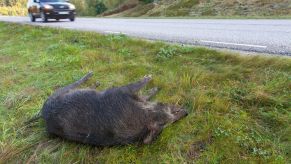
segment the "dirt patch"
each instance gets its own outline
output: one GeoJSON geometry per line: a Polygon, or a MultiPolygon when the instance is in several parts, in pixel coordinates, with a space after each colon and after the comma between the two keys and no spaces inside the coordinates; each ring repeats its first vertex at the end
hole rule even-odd
{"type": "Polygon", "coordinates": [[[107,16],[119,13],[133,8],[137,6],[138,5],[138,1],[136,2],[134,1],[130,3],[126,3],[121,5],[115,9],[104,13],[103,12],[102,16],[107,16]]]}
{"type": "Polygon", "coordinates": [[[152,10],[152,9],[156,6],[152,3],[144,5],[139,5],[134,8],[133,8],[122,13],[121,12],[121,16],[134,17],[146,15],[148,11],[152,10]]]}
{"type": "Polygon", "coordinates": [[[201,156],[201,152],[202,153],[206,150],[207,146],[213,143],[213,138],[212,136],[208,138],[209,139],[193,142],[195,143],[191,144],[190,148],[187,154],[188,158],[193,159],[197,159],[201,156]]]}
{"type": "Polygon", "coordinates": [[[5,63],[6,64],[13,61],[13,57],[9,56],[7,56],[3,55],[5,56],[0,56],[0,63],[5,63]]]}

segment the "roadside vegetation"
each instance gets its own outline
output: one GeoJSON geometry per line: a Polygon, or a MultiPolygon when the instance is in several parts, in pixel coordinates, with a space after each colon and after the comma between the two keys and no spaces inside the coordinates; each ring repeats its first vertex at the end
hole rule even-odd
{"type": "Polygon", "coordinates": [[[273,1],[265,0],[159,0],[153,8],[148,11],[145,15],[150,16],[158,16],[177,17],[181,16],[200,17],[208,16],[217,17],[215,16],[224,17],[239,16],[244,17],[248,16],[249,17],[254,17],[254,18],[258,17],[287,16],[287,15],[291,16],[290,4],[290,0],[271,0],[273,1]]]}
{"type": "MultiPolygon", "coordinates": [[[[78,15],[83,16],[99,16],[122,17],[173,17],[206,18],[278,18],[291,18],[291,11],[290,0],[272,0],[274,1],[266,0],[71,0],[69,1],[76,5],[78,15]]],[[[27,0],[14,0],[10,1],[4,0],[0,0],[0,15],[27,15],[26,4],[27,0]]]]}
{"type": "Polygon", "coordinates": [[[199,163],[291,163],[291,114],[290,110],[291,82],[291,58],[283,57],[242,56],[207,49],[173,45],[157,42],[150,42],[129,38],[124,35],[102,35],[90,32],[81,32],[23,25],[0,23],[0,163],[97,163],[151,163],[155,162],[174,163],[194,162],[199,163]],[[157,86],[162,89],[155,99],[167,103],[179,104],[189,110],[189,115],[175,124],[168,126],[160,135],[154,143],[149,145],[135,144],[124,146],[102,147],[94,147],[76,143],[49,136],[45,131],[43,119],[27,127],[24,123],[38,112],[49,95],[58,88],[66,85],[80,78],[90,70],[94,71],[94,77],[82,87],[90,86],[98,79],[102,85],[96,90],[101,90],[109,87],[123,85],[141,78],[146,74],[153,74],[153,80],[148,87],[157,86]]]}
{"type": "Polygon", "coordinates": [[[27,14],[27,9],[25,8],[27,1],[28,0],[0,0],[0,15],[16,15],[23,16],[27,14]]]}

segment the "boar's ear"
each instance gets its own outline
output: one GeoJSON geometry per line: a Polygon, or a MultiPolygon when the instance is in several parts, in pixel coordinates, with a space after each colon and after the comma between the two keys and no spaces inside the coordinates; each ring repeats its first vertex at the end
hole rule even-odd
{"type": "Polygon", "coordinates": [[[150,131],[144,139],[143,142],[145,144],[149,144],[159,135],[163,128],[162,127],[157,125],[158,124],[153,124],[155,125],[150,125],[149,128],[150,131]]]}

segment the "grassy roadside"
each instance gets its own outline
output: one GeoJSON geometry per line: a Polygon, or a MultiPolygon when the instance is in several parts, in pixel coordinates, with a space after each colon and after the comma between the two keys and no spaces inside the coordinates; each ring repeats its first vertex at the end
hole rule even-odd
{"type": "Polygon", "coordinates": [[[247,1],[231,0],[179,0],[160,0],[153,3],[144,4],[137,0],[126,0],[118,7],[105,12],[105,15],[111,15],[111,17],[152,17],[193,17],[197,19],[201,17],[203,18],[224,19],[237,19],[247,17],[247,19],[271,19],[269,18],[275,19],[280,17],[289,19],[291,14],[289,5],[288,0],[275,0],[271,1],[261,0],[251,0],[247,1]],[[126,8],[126,6],[132,6],[129,4],[135,4],[133,8],[126,8]]]}
{"type": "Polygon", "coordinates": [[[33,163],[94,163],[98,162],[103,163],[160,163],[181,163],[185,162],[210,163],[286,163],[291,162],[291,126],[290,98],[291,92],[291,58],[251,56],[245,57],[199,48],[173,46],[158,42],[151,43],[140,40],[134,40],[123,35],[101,35],[89,32],[80,32],[23,25],[0,23],[0,163],[10,162],[33,163]],[[156,98],[160,101],[180,104],[188,109],[190,113],[186,118],[166,128],[155,142],[150,145],[134,145],[99,148],[70,142],[56,138],[51,138],[45,134],[43,120],[30,127],[25,127],[23,123],[35,114],[41,107],[46,98],[57,88],[65,85],[79,78],[90,70],[94,70],[95,76],[85,86],[91,85],[97,78],[101,83],[101,89],[124,84],[138,79],[146,74],[153,74],[154,80],[149,87],[154,85],[163,88],[156,98]]]}
{"type": "MultiPolygon", "coordinates": [[[[283,20],[287,19],[287,20],[291,19],[291,15],[286,15],[284,16],[182,16],[170,17],[158,16],[154,17],[146,16],[136,17],[118,16],[107,16],[104,18],[114,18],[119,19],[119,18],[126,19],[232,19],[248,20],[255,19],[264,19],[269,20],[267,19],[283,20]]],[[[100,16],[96,16],[99,18],[103,18],[105,17],[100,16]]],[[[92,17],[92,18],[96,18],[97,17],[92,17]]]]}

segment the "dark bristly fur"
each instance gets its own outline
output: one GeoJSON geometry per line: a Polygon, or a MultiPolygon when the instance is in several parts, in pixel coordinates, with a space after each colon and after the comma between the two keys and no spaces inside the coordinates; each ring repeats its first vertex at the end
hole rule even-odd
{"type": "Polygon", "coordinates": [[[51,96],[48,99],[43,106],[41,114],[45,121],[48,133],[52,134],[71,140],[83,143],[102,146],[115,145],[122,145],[137,142],[151,143],[158,135],[166,124],[174,122],[187,115],[186,109],[185,110],[173,105],[168,105],[160,103],[149,102],[148,100],[157,92],[156,88],[152,89],[150,96],[138,96],[137,92],[151,80],[151,76],[146,76],[140,81],[122,87],[112,88],[101,92],[91,89],[76,89],[79,85],[87,80],[92,76],[92,72],[90,72],[80,80],[70,85],[58,90],[51,96]]]}

